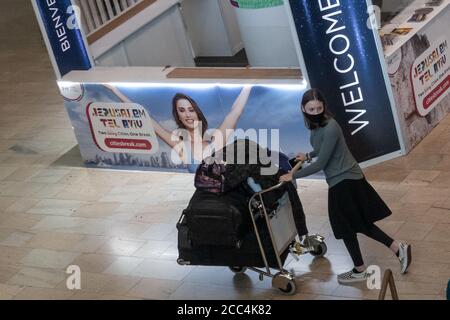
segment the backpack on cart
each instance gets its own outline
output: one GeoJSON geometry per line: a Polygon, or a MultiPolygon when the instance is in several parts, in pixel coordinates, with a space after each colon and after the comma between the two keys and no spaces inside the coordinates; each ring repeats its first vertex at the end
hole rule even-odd
{"type": "Polygon", "coordinates": [[[217,163],[214,159],[210,157],[202,161],[197,170],[195,175],[194,184],[197,190],[218,194],[221,194],[225,192],[225,173],[226,169],[225,164],[217,163]]]}

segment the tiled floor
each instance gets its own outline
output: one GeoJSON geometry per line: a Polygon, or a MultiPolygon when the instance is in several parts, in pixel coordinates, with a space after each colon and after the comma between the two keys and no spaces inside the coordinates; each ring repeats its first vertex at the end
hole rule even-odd
{"type": "MultiPolygon", "coordinates": [[[[333,239],[326,212],[327,187],[323,181],[304,180],[300,183],[299,192],[307,213],[309,228],[326,236],[329,250],[325,259],[315,260],[309,255],[297,261],[290,261],[286,267],[297,274],[298,292],[295,296],[284,296],[273,290],[269,279],[260,282],[254,273],[235,276],[225,268],[189,267],[178,266],[175,224],[193,189],[192,176],[144,172],[123,172],[83,168],[76,150],[76,141],[56,87],[54,76],[46,51],[42,44],[29,0],[2,0],[0,6],[0,177],[0,299],[308,299],[377,299],[378,290],[368,290],[364,285],[342,286],[336,282],[336,274],[349,268],[352,264],[341,242],[333,239]],[[82,271],[82,290],[69,291],[66,287],[66,266],[78,264],[82,271]]],[[[400,275],[398,262],[386,248],[361,236],[366,262],[393,270],[401,299],[443,299],[445,287],[450,275],[450,115],[410,154],[365,170],[367,177],[394,211],[393,215],[379,224],[395,238],[407,240],[413,245],[414,262],[407,275],[400,275]]]]}

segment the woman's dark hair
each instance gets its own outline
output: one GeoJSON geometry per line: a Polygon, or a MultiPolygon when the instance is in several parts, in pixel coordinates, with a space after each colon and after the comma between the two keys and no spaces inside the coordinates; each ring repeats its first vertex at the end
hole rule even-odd
{"type": "Polygon", "coordinates": [[[314,123],[304,116],[305,123],[307,128],[311,130],[315,129],[319,127],[323,127],[327,124],[327,120],[333,117],[333,116],[328,110],[328,105],[326,100],[324,96],[318,89],[314,88],[312,88],[304,93],[301,104],[302,108],[302,112],[306,104],[311,101],[319,101],[323,103],[324,109],[324,121],[321,122],[323,123],[318,124],[314,123]]]}
{"type": "Polygon", "coordinates": [[[177,104],[179,100],[188,100],[194,109],[199,119],[199,120],[202,124],[202,135],[203,137],[205,133],[208,128],[208,123],[205,117],[195,101],[190,97],[186,95],[181,93],[177,93],[173,98],[172,103],[172,113],[178,127],[182,129],[186,129],[186,128],[180,119],[178,113],[177,108],[177,104]]]}

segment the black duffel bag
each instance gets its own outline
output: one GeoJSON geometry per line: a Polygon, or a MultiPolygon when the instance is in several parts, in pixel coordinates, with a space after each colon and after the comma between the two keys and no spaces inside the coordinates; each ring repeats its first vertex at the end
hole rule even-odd
{"type": "MultiPolygon", "coordinates": [[[[194,246],[189,237],[189,228],[187,227],[186,216],[182,216],[177,226],[178,232],[178,263],[184,265],[221,266],[241,266],[264,267],[265,265],[257,239],[253,229],[248,230],[243,239],[242,244],[239,248],[234,246],[206,245],[194,246]]],[[[259,233],[269,266],[273,268],[278,268],[277,256],[273,248],[267,228],[264,221],[257,221],[259,233]]],[[[290,250],[287,249],[280,257],[282,264],[284,264],[290,250]]]]}
{"type": "Polygon", "coordinates": [[[250,218],[248,208],[248,198],[243,192],[238,190],[221,195],[197,190],[192,197],[188,206],[183,212],[186,218],[186,222],[188,229],[188,236],[193,246],[210,245],[232,246],[239,247],[246,232],[248,232],[250,226],[250,218]]]}

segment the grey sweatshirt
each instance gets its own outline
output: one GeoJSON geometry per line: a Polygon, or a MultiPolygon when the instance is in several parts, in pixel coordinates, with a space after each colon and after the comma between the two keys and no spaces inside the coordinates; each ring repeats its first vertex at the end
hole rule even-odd
{"type": "Polygon", "coordinates": [[[324,127],[320,127],[311,131],[310,141],[314,151],[310,153],[311,158],[317,157],[317,160],[297,172],[292,176],[296,179],[308,176],[323,170],[328,184],[330,188],[342,181],[348,179],[358,180],[364,177],[362,170],[352,155],[347,145],[341,128],[334,118],[330,118],[324,127]]]}

